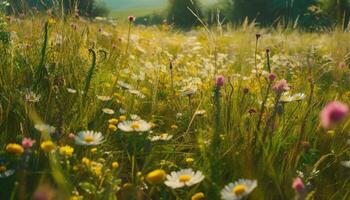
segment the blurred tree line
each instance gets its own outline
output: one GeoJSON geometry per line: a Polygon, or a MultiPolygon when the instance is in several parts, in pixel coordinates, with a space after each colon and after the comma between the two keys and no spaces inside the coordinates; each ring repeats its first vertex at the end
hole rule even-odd
{"type": "Polygon", "coordinates": [[[83,16],[95,17],[96,16],[108,16],[109,11],[106,5],[103,1],[91,0],[7,0],[11,5],[7,11],[14,14],[25,14],[29,12],[37,11],[50,10],[54,12],[58,15],[62,15],[62,13],[67,14],[78,13],[83,16]]]}
{"type": "Polygon", "coordinates": [[[349,0],[223,0],[221,3],[223,4],[224,14],[227,19],[235,23],[239,23],[246,19],[251,21],[254,20],[259,24],[263,26],[267,26],[280,24],[289,25],[296,25],[299,27],[303,27],[311,29],[315,29],[327,27],[337,26],[347,27],[349,22],[350,2],[349,0]]]}
{"type": "MultiPolygon", "coordinates": [[[[168,5],[167,9],[160,13],[155,13],[138,18],[137,23],[146,24],[146,25],[163,23],[165,19],[169,23],[181,28],[186,29],[205,23],[211,25],[221,21],[238,25],[244,22],[254,22],[261,26],[295,26],[311,30],[317,30],[338,27],[347,28],[349,24],[350,0],[221,0],[217,3],[209,6],[201,5],[199,0],[168,0],[168,5]]],[[[6,0],[11,4],[10,11],[14,13],[25,13],[32,10],[33,7],[39,10],[52,10],[59,14],[64,14],[75,13],[78,9],[80,15],[93,17],[98,16],[108,16],[108,9],[102,0],[6,0]]]]}
{"type": "Polygon", "coordinates": [[[198,16],[209,25],[217,23],[219,21],[230,22],[237,25],[241,24],[246,21],[254,22],[261,26],[278,26],[282,25],[287,27],[290,26],[302,28],[310,30],[317,30],[338,27],[345,28],[349,27],[350,0],[220,0],[218,3],[207,8],[199,4],[199,0],[168,0],[168,8],[166,14],[162,17],[167,18],[168,22],[184,28],[199,24],[198,16]]]}

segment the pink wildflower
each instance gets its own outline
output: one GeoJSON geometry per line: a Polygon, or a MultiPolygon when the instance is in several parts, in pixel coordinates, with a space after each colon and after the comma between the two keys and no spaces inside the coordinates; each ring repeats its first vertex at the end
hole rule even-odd
{"type": "Polygon", "coordinates": [[[129,23],[130,22],[134,22],[136,18],[135,16],[128,16],[129,23]]]}
{"type": "Polygon", "coordinates": [[[22,147],[26,149],[27,149],[31,148],[36,141],[29,138],[24,138],[22,141],[22,147]]]}
{"type": "Polygon", "coordinates": [[[333,101],[333,102],[328,103],[323,109],[320,114],[321,121],[322,125],[325,129],[328,129],[333,125],[341,121],[348,115],[349,109],[347,105],[337,101],[333,101]]]}
{"type": "Polygon", "coordinates": [[[301,178],[297,177],[298,178],[294,179],[292,186],[295,191],[299,193],[302,193],[304,191],[305,187],[305,186],[301,178]]]}
{"type": "Polygon", "coordinates": [[[277,93],[281,93],[290,89],[289,85],[285,79],[283,79],[279,81],[273,86],[273,90],[277,93]]]}
{"type": "Polygon", "coordinates": [[[276,77],[276,75],[272,73],[270,73],[268,74],[268,78],[270,81],[274,81],[276,77]]]}
{"type": "Polygon", "coordinates": [[[256,39],[258,40],[261,36],[261,34],[260,33],[256,33],[256,39]]]}
{"type": "Polygon", "coordinates": [[[221,75],[217,77],[216,80],[216,84],[218,87],[222,87],[224,85],[225,81],[225,80],[224,76],[221,75]]]}

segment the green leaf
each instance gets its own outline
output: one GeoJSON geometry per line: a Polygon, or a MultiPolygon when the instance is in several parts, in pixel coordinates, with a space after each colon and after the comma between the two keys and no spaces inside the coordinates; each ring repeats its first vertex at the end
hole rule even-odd
{"type": "Polygon", "coordinates": [[[79,183],[80,188],[85,191],[85,192],[89,194],[93,194],[96,193],[96,189],[95,185],[92,184],[87,182],[81,182],[83,183],[79,183]]]}

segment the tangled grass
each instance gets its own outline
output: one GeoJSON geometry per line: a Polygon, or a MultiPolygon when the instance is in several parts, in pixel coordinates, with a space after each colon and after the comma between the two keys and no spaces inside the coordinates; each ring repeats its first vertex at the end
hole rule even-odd
{"type": "Polygon", "coordinates": [[[239,28],[221,27],[210,29],[199,28],[187,33],[178,32],[165,24],[159,27],[146,27],[129,24],[68,19],[60,21],[43,17],[28,19],[9,18],[3,31],[11,34],[11,41],[0,43],[0,127],[2,152],[0,156],[0,169],[1,199],[38,199],[43,196],[47,199],[236,199],[243,198],[262,199],[350,199],[349,169],[344,161],[349,159],[349,118],[329,127],[322,127],[319,113],[328,102],[335,101],[349,103],[350,89],[349,53],[350,37],[348,33],[341,32],[317,33],[304,33],[297,30],[264,30],[247,25],[239,28]]]}

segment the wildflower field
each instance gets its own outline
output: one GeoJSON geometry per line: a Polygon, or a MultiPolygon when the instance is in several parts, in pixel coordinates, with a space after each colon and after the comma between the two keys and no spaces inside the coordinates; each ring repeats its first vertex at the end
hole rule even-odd
{"type": "Polygon", "coordinates": [[[221,26],[196,28],[188,32],[179,31],[166,24],[146,27],[134,25],[132,17],[119,22],[68,17],[62,20],[44,16],[29,18],[6,17],[0,24],[0,145],[0,199],[70,199],[75,200],[112,199],[192,199],[226,200],[243,199],[327,199],[350,200],[350,144],[348,108],[350,101],[350,36],[348,32],[332,31],[321,33],[310,33],[289,29],[257,29],[254,24],[244,24],[239,27],[221,26]]]}

